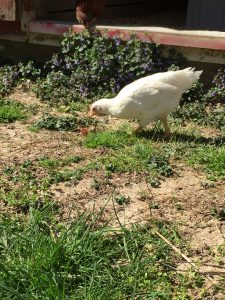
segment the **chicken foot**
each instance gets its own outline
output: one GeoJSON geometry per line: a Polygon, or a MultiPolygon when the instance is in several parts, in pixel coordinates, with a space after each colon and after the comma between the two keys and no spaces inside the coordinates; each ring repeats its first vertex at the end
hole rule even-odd
{"type": "MultiPolygon", "coordinates": [[[[162,122],[164,126],[165,130],[164,137],[168,138],[169,137],[170,137],[172,133],[171,131],[168,123],[167,116],[163,117],[160,119],[162,122]]],[[[135,135],[136,134],[137,134],[142,131],[145,126],[144,126],[140,124],[139,124],[137,128],[133,131],[135,135]]]]}
{"type": "Polygon", "coordinates": [[[168,121],[167,116],[162,118],[161,119],[161,120],[164,126],[165,130],[164,137],[170,137],[172,133],[168,124],[168,121]]]}
{"type": "Polygon", "coordinates": [[[143,130],[143,126],[139,125],[138,126],[133,132],[135,134],[137,134],[143,130]]]}

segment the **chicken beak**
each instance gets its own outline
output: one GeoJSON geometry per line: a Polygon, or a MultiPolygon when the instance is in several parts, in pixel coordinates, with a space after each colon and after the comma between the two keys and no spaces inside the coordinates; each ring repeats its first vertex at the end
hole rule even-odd
{"type": "Polygon", "coordinates": [[[91,109],[88,113],[88,116],[92,118],[94,115],[94,113],[91,109]]]}

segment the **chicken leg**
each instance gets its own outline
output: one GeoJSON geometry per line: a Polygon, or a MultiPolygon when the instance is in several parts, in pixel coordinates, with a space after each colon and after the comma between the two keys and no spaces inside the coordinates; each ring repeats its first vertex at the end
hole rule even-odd
{"type": "Polygon", "coordinates": [[[161,118],[161,120],[164,126],[165,130],[164,137],[170,137],[172,133],[168,124],[168,120],[166,115],[165,117],[161,118]]]}

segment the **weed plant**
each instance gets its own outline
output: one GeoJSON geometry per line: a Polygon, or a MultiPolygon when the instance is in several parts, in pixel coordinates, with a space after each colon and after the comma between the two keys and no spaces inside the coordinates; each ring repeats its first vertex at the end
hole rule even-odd
{"type": "Polygon", "coordinates": [[[9,123],[13,122],[17,120],[24,120],[26,117],[25,109],[23,105],[16,102],[12,100],[1,98],[0,99],[0,123],[9,123]]]}

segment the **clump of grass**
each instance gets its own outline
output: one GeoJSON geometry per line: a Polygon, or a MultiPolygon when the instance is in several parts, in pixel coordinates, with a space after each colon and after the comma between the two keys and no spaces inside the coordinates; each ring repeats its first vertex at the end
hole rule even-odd
{"type": "Polygon", "coordinates": [[[153,182],[160,182],[159,177],[168,177],[173,175],[173,170],[169,162],[169,153],[163,154],[163,151],[154,148],[153,143],[143,138],[141,139],[132,134],[127,130],[119,130],[115,131],[105,131],[95,134],[91,134],[85,139],[84,143],[86,147],[92,148],[105,147],[111,149],[109,153],[98,160],[99,165],[103,166],[110,177],[110,173],[133,172],[143,173],[147,175],[149,180],[153,182]]]}
{"type": "Polygon", "coordinates": [[[26,117],[26,113],[25,113],[23,105],[15,101],[6,99],[0,99],[0,123],[11,123],[17,120],[24,120],[26,117]]]}
{"type": "Polygon", "coordinates": [[[128,146],[111,153],[102,158],[101,161],[104,165],[106,170],[112,172],[112,173],[117,172],[138,172],[140,173],[146,170],[148,163],[149,158],[151,157],[154,151],[152,145],[145,143],[138,143],[132,146],[128,146]]]}
{"type": "Polygon", "coordinates": [[[54,169],[66,166],[74,163],[78,163],[83,159],[82,157],[77,155],[78,156],[74,156],[63,159],[52,159],[54,158],[44,157],[40,158],[39,162],[40,166],[41,166],[48,169],[54,169]]]}
{"type": "Polygon", "coordinates": [[[207,146],[203,147],[200,147],[196,148],[193,152],[189,154],[188,161],[193,165],[195,165],[202,166],[204,170],[208,173],[210,178],[213,179],[221,178],[221,179],[225,178],[225,147],[220,147],[207,146]]]}
{"type": "Polygon", "coordinates": [[[82,180],[83,176],[84,172],[85,174],[85,169],[81,168],[77,168],[79,169],[71,170],[66,170],[51,172],[50,176],[49,177],[49,181],[52,185],[54,183],[56,184],[60,182],[65,182],[70,181],[77,182],[81,180],[82,180]]]}
{"type": "MultiPolygon", "coordinates": [[[[10,206],[12,206],[16,208],[20,211],[27,212],[31,206],[36,207],[42,207],[42,206],[50,201],[50,197],[48,195],[47,191],[45,191],[34,186],[26,186],[24,185],[17,188],[10,189],[7,191],[4,190],[0,192],[1,201],[10,206]],[[42,196],[41,194],[42,191],[42,196]]],[[[40,188],[40,185],[37,186],[40,188]]]]}
{"type": "Polygon", "coordinates": [[[162,178],[169,177],[173,175],[173,169],[170,164],[168,157],[158,150],[156,150],[150,142],[145,142],[137,142],[132,146],[127,146],[123,148],[110,153],[100,158],[98,162],[99,166],[103,165],[106,172],[110,177],[112,173],[133,173],[133,172],[141,174],[146,177],[146,179],[154,185],[154,187],[158,187],[162,178]],[[155,183],[155,186],[153,182],[157,182],[157,186],[155,183]]]}
{"type": "Polygon", "coordinates": [[[129,204],[130,202],[130,197],[128,196],[123,195],[119,194],[118,194],[116,195],[115,196],[115,202],[120,205],[122,205],[129,204]]]}
{"type": "Polygon", "coordinates": [[[119,130],[113,131],[108,130],[104,131],[95,133],[90,133],[86,138],[84,142],[84,145],[88,148],[99,148],[103,147],[112,149],[116,150],[117,149],[125,147],[123,146],[131,145],[137,142],[137,138],[126,130],[119,130]]]}
{"type": "Polygon", "coordinates": [[[0,223],[0,248],[1,252],[0,261],[0,293],[1,299],[107,299],[115,300],[125,298],[138,298],[141,294],[142,299],[187,299],[190,289],[202,284],[202,279],[192,273],[178,274],[175,270],[175,255],[168,246],[153,233],[155,229],[159,230],[163,235],[173,243],[179,246],[179,240],[175,230],[169,231],[165,225],[155,222],[148,227],[134,226],[130,229],[115,233],[105,224],[99,225],[97,216],[82,215],[67,226],[55,222],[52,207],[48,206],[39,211],[32,209],[27,220],[3,218],[0,223]]]}

